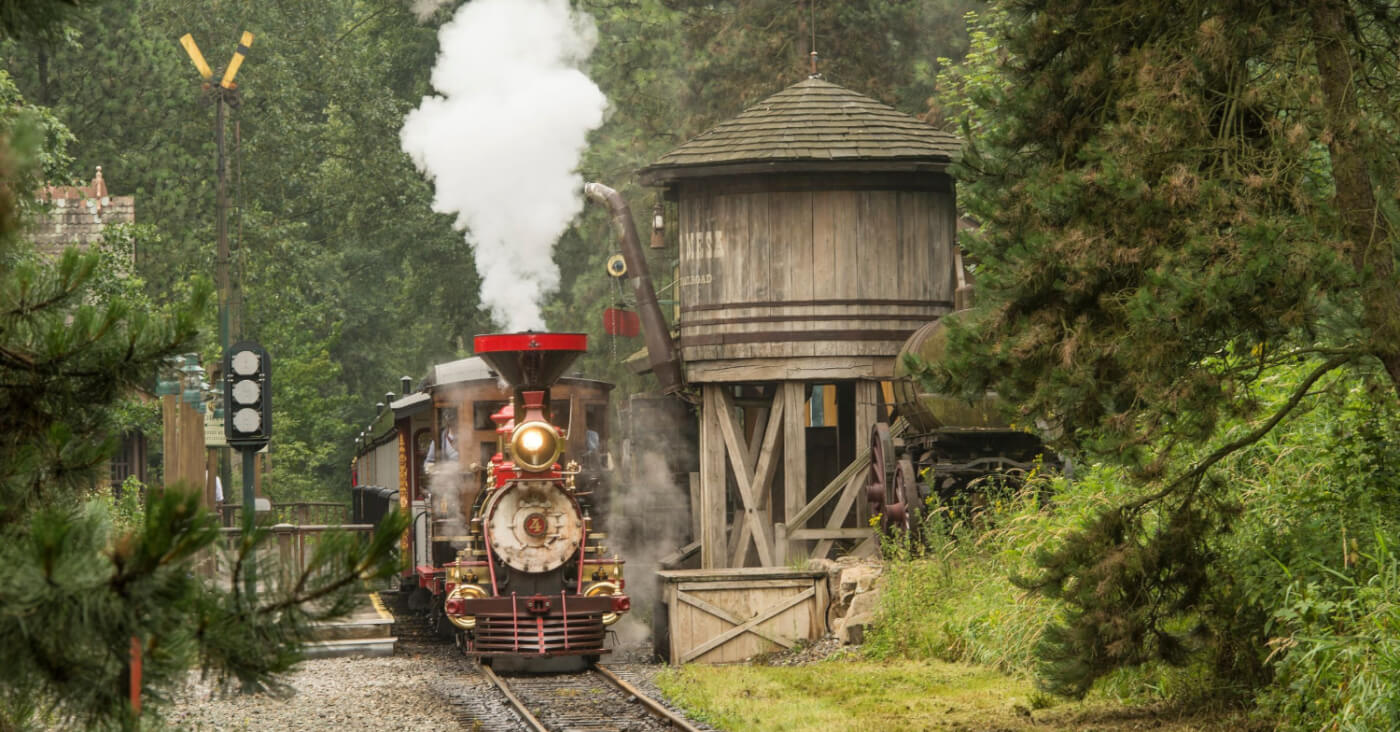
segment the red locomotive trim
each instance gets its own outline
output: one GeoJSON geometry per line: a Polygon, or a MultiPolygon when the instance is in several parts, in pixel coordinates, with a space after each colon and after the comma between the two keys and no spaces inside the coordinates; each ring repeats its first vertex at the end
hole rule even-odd
{"type": "Polygon", "coordinates": [[[583,333],[514,333],[502,334],[478,335],[474,337],[474,353],[530,351],[538,350],[559,351],[587,351],[587,335],[583,333]]]}
{"type": "Polygon", "coordinates": [[[476,617],[477,625],[471,636],[467,654],[477,656],[515,655],[546,656],[609,653],[604,646],[606,629],[602,621],[603,614],[619,611],[618,596],[587,597],[566,593],[553,595],[512,596],[465,599],[461,612],[476,617]]]}

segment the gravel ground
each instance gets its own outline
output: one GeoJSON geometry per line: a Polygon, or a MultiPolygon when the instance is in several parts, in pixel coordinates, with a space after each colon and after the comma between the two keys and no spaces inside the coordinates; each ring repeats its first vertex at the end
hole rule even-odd
{"type": "MultiPolygon", "coordinates": [[[[455,647],[448,645],[401,644],[396,656],[383,658],[344,658],[307,660],[284,679],[293,692],[287,697],[218,695],[212,687],[193,676],[190,685],[165,708],[167,722],[176,728],[191,730],[320,730],[331,729],[429,731],[491,728],[465,722],[465,718],[492,716],[490,708],[504,704],[455,647]]],[[[662,698],[652,679],[664,666],[649,662],[649,649],[620,648],[602,661],[654,698],[662,698]]]]}
{"type": "Polygon", "coordinates": [[[338,729],[434,731],[463,729],[446,703],[440,685],[445,674],[464,676],[468,665],[452,645],[419,649],[386,658],[340,658],[307,660],[285,679],[295,693],[283,699],[266,695],[221,696],[197,679],[167,707],[166,722],[181,729],[200,730],[311,730],[338,729]]]}

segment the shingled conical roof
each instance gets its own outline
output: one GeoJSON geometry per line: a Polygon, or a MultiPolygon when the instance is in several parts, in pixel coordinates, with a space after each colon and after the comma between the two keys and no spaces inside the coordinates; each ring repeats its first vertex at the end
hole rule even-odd
{"type": "Polygon", "coordinates": [[[875,100],[819,78],[809,78],[782,90],[678,147],[641,171],[642,183],[652,185],[702,174],[761,172],[767,167],[776,168],[781,163],[806,163],[800,167],[811,169],[812,164],[839,169],[856,162],[923,163],[910,169],[925,169],[930,162],[940,169],[953,160],[960,146],[960,139],[875,100]]]}

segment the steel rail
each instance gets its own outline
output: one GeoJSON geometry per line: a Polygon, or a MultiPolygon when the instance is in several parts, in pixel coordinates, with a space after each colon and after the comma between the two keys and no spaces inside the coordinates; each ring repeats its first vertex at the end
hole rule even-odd
{"type": "Polygon", "coordinates": [[[544,725],[538,718],[534,716],[524,704],[510,689],[508,684],[496,674],[490,666],[482,664],[478,666],[484,675],[503,693],[525,721],[536,732],[549,732],[549,728],[544,725]]]}
{"type": "Polygon", "coordinates": [[[698,728],[692,725],[686,720],[661,704],[633,685],[622,679],[609,669],[603,666],[595,664],[592,668],[618,689],[631,696],[649,709],[652,713],[663,721],[670,724],[672,728],[683,730],[687,732],[702,732],[698,728]]]}

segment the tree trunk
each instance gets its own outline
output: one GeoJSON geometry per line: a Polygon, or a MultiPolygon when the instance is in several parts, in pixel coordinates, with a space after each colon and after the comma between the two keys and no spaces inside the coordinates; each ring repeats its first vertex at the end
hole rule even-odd
{"type": "Polygon", "coordinates": [[[1378,208],[1366,162],[1365,143],[1354,79],[1357,63],[1352,54],[1348,28],[1354,25],[1351,9],[1345,0],[1315,0],[1309,8],[1315,30],[1314,43],[1321,87],[1325,101],[1327,129],[1330,133],[1329,152],[1336,193],[1334,201],[1342,221],[1343,246],[1348,249],[1357,274],[1363,309],[1362,316],[1371,352],[1382,362],[1400,396],[1400,288],[1394,280],[1395,268],[1389,223],[1378,208]]]}

